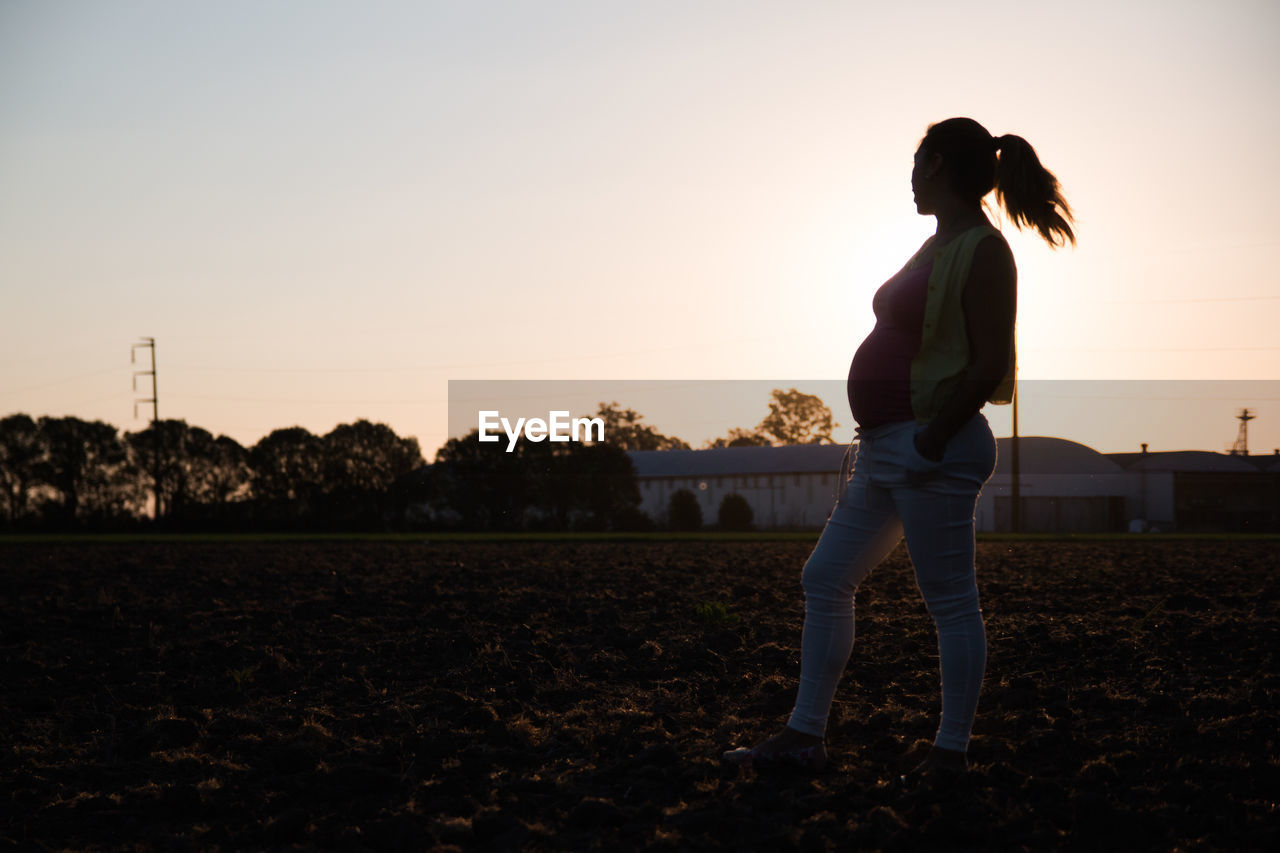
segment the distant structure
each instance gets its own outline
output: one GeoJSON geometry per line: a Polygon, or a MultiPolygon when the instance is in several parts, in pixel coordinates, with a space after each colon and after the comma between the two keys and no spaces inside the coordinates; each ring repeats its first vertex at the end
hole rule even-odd
{"type": "Polygon", "coordinates": [[[1241,456],[1248,456],[1247,435],[1247,425],[1249,421],[1256,418],[1248,408],[1242,408],[1236,418],[1241,421],[1235,443],[1228,451],[1230,455],[1241,456]]]}
{"type": "Polygon", "coordinates": [[[757,527],[764,529],[813,529],[823,525],[833,505],[839,486],[839,472],[848,444],[714,448],[695,450],[627,451],[636,470],[642,498],[641,509],[653,519],[665,523],[672,494],[681,489],[690,490],[698,500],[704,519],[713,524],[723,500],[728,494],[737,494],[749,501],[757,527]]]}
{"type": "MultiPolygon", "coordinates": [[[[1153,451],[1144,443],[1140,452],[1101,453],[1085,445],[1057,437],[1021,436],[1019,484],[1014,490],[1011,437],[997,439],[997,469],[980,494],[975,511],[976,529],[981,532],[1014,531],[1016,510],[1021,532],[1087,533],[1092,532],[1280,532],[1280,451],[1273,457],[1199,451],[1153,451]]],[[[695,450],[627,451],[636,470],[643,511],[660,524],[665,524],[672,494],[681,488],[692,491],[710,525],[728,493],[745,497],[760,529],[820,529],[834,504],[844,445],[802,445],[780,447],[747,447],[695,450]]]]}

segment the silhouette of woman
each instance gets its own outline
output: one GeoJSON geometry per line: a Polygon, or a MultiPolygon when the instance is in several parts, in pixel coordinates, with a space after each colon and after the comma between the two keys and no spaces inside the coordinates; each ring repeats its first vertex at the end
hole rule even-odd
{"type": "Polygon", "coordinates": [[[800,683],[794,708],[784,730],[754,747],[726,751],[725,760],[758,767],[793,766],[821,771],[828,763],[825,735],[831,702],[853,647],[854,596],[859,583],[905,536],[917,583],[937,631],[941,674],[942,708],[939,728],[928,756],[905,780],[953,776],[968,769],[967,750],[985,667],[986,641],[975,578],[974,513],[978,493],[995,469],[996,443],[981,407],[987,402],[1002,404],[1012,401],[1015,361],[1016,268],[1010,247],[985,216],[983,199],[992,189],[1016,226],[1031,226],[1053,247],[1075,242],[1071,213],[1054,175],[1043,167],[1031,146],[1018,135],[995,137],[970,118],[953,118],[930,125],[915,154],[911,182],[918,214],[936,216],[937,231],[872,298],[876,325],[853,357],[847,389],[859,439],[850,478],[842,465],[840,494],[801,576],[805,602],[800,683]]]}

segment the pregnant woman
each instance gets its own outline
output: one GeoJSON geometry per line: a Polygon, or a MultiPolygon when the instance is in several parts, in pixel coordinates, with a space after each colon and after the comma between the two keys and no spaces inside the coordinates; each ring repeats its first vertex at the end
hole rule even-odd
{"type": "Polygon", "coordinates": [[[1009,246],[984,213],[983,198],[992,191],[1015,225],[1033,227],[1053,248],[1075,240],[1071,212],[1055,180],[1023,137],[993,135],[971,118],[953,118],[930,126],[915,154],[911,182],[918,214],[936,216],[937,231],[873,297],[876,326],[854,355],[847,389],[859,441],[850,478],[841,470],[842,489],[819,540],[802,571],[805,606],[800,683],[793,712],[784,730],[754,747],[725,752],[725,760],[758,767],[791,766],[821,771],[828,763],[825,736],[830,706],[854,644],[854,594],[864,578],[905,536],[917,583],[938,634],[943,709],[935,740],[926,760],[906,777],[908,781],[963,773],[985,666],[986,641],[975,578],[974,513],[978,492],[996,468],[996,443],[981,407],[1013,400],[1016,267],[1009,246]]]}

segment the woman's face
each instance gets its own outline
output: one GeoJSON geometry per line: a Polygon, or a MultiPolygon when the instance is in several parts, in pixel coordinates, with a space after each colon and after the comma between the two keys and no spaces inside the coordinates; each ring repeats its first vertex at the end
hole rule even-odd
{"type": "Polygon", "coordinates": [[[941,164],[941,156],[936,154],[927,155],[922,148],[916,151],[914,158],[914,164],[911,176],[911,184],[913,192],[913,197],[919,214],[924,215],[933,214],[935,205],[934,194],[937,182],[936,176],[941,164]]]}

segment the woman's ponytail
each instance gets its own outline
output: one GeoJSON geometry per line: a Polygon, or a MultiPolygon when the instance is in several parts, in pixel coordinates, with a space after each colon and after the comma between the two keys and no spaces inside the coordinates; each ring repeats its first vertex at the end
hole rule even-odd
{"type": "Polygon", "coordinates": [[[1031,225],[1053,247],[1076,243],[1071,224],[1073,213],[1062,195],[1057,178],[1041,164],[1034,150],[1026,140],[1016,135],[1008,134],[993,140],[998,154],[994,186],[997,200],[1005,209],[1016,226],[1031,225]]]}
{"type": "Polygon", "coordinates": [[[923,151],[940,154],[952,188],[965,200],[977,204],[994,188],[998,202],[1003,206],[1017,227],[1032,226],[1052,247],[1076,243],[1071,225],[1073,214],[1062,194],[1056,177],[1042,166],[1035,152],[1025,139],[1011,134],[995,138],[979,123],[969,118],[952,118],[929,126],[920,146],[923,151]]]}

